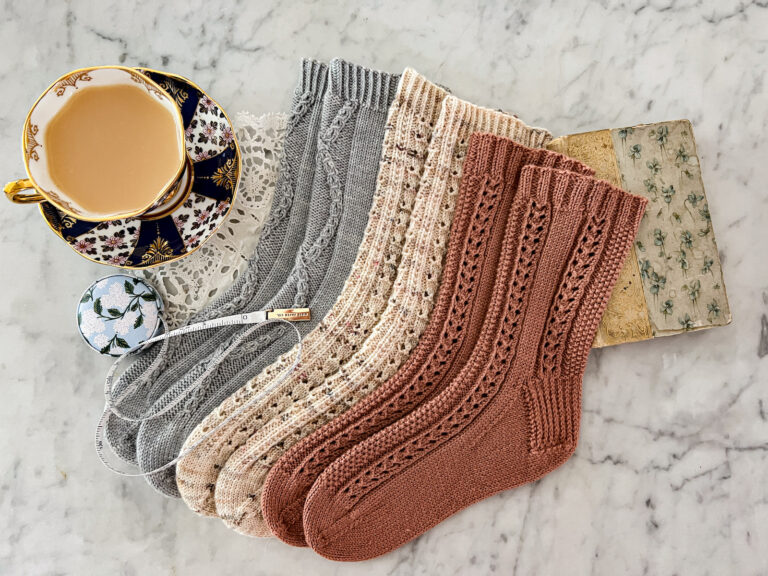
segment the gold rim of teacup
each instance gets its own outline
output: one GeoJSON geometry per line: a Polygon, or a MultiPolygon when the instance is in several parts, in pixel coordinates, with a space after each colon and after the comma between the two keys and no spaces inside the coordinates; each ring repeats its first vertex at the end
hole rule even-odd
{"type": "Polygon", "coordinates": [[[168,193],[178,181],[185,168],[187,155],[184,131],[184,124],[180,109],[171,96],[156,82],[135,68],[116,65],[94,66],[75,69],[59,77],[46,88],[35,101],[26,116],[22,136],[22,155],[27,178],[35,192],[29,196],[19,196],[23,179],[8,183],[5,188],[6,195],[12,202],[22,204],[37,203],[47,201],[62,212],[80,220],[94,222],[103,222],[135,217],[139,216],[154,206],[163,201],[168,193]],[[149,205],[135,211],[99,218],[85,217],[63,206],[52,197],[54,194],[40,186],[35,180],[30,169],[27,150],[29,127],[32,114],[42,99],[55,87],[64,80],[76,74],[103,69],[111,69],[122,70],[148,84],[157,91],[160,96],[170,102],[177,121],[180,139],[179,144],[182,149],[180,164],[171,182],[160,191],[149,205]],[[7,190],[15,184],[16,189],[7,190]],[[34,198],[35,194],[42,198],[34,198]]]}
{"type": "MultiPolygon", "coordinates": [[[[235,133],[233,140],[235,146],[238,169],[238,174],[229,203],[229,208],[219,224],[211,231],[206,240],[210,239],[226,221],[233,207],[236,198],[242,171],[242,159],[241,150],[237,139],[235,127],[223,107],[206,92],[199,87],[196,83],[183,76],[172,73],[144,67],[137,67],[133,70],[144,71],[159,74],[184,82],[195,88],[202,94],[217,103],[220,110],[235,133]]],[[[156,267],[179,260],[199,250],[207,242],[203,241],[199,245],[183,254],[155,263],[141,266],[127,265],[116,266],[121,269],[134,270],[143,270],[156,267]]],[[[43,205],[39,202],[38,207],[44,221],[49,228],[72,247],[63,235],[48,221],[43,209],[43,205]]],[[[78,252],[80,256],[92,262],[103,265],[110,265],[105,262],[94,259],[85,254],[78,252]]]]}

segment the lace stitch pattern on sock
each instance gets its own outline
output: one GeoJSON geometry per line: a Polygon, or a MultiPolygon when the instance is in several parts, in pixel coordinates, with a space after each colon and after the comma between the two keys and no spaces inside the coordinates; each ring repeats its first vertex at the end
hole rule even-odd
{"type": "Polygon", "coordinates": [[[342,492],[351,503],[367,494],[381,482],[426,452],[436,449],[459,430],[469,424],[500,386],[499,380],[505,373],[505,366],[509,365],[515,352],[522,317],[527,306],[529,294],[528,284],[541,256],[541,242],[549,226],[549,208],[534,201],[530,206],[526,217],[525,232],[521,239],[517,259],[506,299],[507,304],[499,332],[500,336],[493,345],[492,358],[480,381],[454,412],[447,415],[437,426],[401,445],[399,449],[392,451],[347,482],[342,492]]]}
{"type": "MultiPolygon", "coordinates": [[[[430,387],[446,369],[455,346],[459,344],[447,330],[441,329],[441,334],[426,332],[419,344],[419,348],[430,349],[427,356],[419,355],[419,366],[404,365],[398,374],[402,383],[416,377],[416,383],[402,389],[391,380],[383,387],[377,399],[371,398],[371,403],[360,413],[356,421],[348,420],[344,427],[324,430],[324,434],[313,439],[313,443],[302,446],[303,450],[296,446],[290,453],[290,458],[284,462],[280,476],[284,482],[290,474],[300,475],[305,480],[297,481],[298,485],[308,485],[335,459],[353,442],[369,436],[408,413],[417,405],[431,398],[430,387]],[[425,378],[427,364],[437,371],[425,378]],[[372,409],[373,404],[383,403],[378,410],[372,409]],[[369,431],[368,435],[360,437],[361,430],[369,431]]],[[[520,161],[537,165],[554,167],[590,175],[594,174],[593,170],[577,162],[557,154],[543,150],[528,149],[520,152],[523,156],[520,161]]],[[[463,296],[452,295],[450,301],[445,300],[446,294],[439,294],[437,308],[444,310],[440,317],[458,318],[457,324],[462,325],[466,319],[464,311],[460,311],[455,305],[463,296]]],[[[279,512],[287,518],[296,514],[297,501],[279,512]]],[[[489,177],[465,172],[464,177],[478,184],[482,179],[488,182],[489,177]]],[[[449,259],[445,268],[446,278],[456,278],[456,272],[448,272],[454,266],[449,259]]],[[[298,517],[283,523],[282,528],[300,521],[300,512],[298,517]]],[[[457,251],[457,246],[449,249],[449,258],[457,251]]],[[[467,271],[462,271],[462,277],[466,278],[467,271]]],[[[408,364],[415,360],[412,354],[408,364]]],[[[287,487],[283,484],[278,484],[283,490],[287,487]]],[[[451,243],[455,242],[451,231],[451,243]]],[[[476,235],[476,228],[471,231],[476,235]]]]}
{"type": "MultiPolygon", "coordinates": [[[[443,370],[450,366],[451,356],[462,344],[465,333],[461,328],[477,291],[472,289],[469,283],[474,281],[473,275],[477,268],[476,264],[480,257],[479,246],[483,241],[480,237],[487,237],[488,228],[501,182],[488,175],[470,177],[477,182],[473,185],[482,188],[481,197],[484,205],[475,215],[471,229],[474,236],[479,241],[473,246],[466,246],[462,254],[458,276],[466,281],[459,281],[456,292],[451,299],[449,316],[456,319],[438,336],[434,358],[441,368],[427,375],[424,370],[426,365],[419,372],[417,378],[423,387],[428,387],[442,375],[443,370]]],[[[387,420],[395,419],[400,415],[410,412],[412,406],[418,402],[423,394],[420,390],[412,397],[401,394],[397,406],[391,401],[386,416],[387,420]]],[[[307,477],[316,477],[325,466],[325,462],[310,457],[305,464],[299,469],[299,473],[307,477]]],[[[377,425],[377,421],[383,416],[382,412],[372,412],[356,426],[356,429],[377,425]]],[[[331,438],[328,448],[322,447],[319,452],[324,453],[339,444],[338,438],[331,438]]],[[[343,433],[341,439],[349,438],[349,433],[343,433]]]]}
{"type": "Polygon", "coordinates": [[[412,296],[421,292],[419,288],[413,288],[409,291],[395,289],[387,309],[394,317],[384,325],[389,328],[378,331],[355,356],[320,388],[311,393],[300,403],[296,404],[277,421],[257,432],[248,442],[247,456],[241,455],[237,462],[229,462],[234,468],[244,465],[240,460],[257,461],[260,470],[268,470],[284,450],[354,404],[394,374],[414,348],[425,327],[433,306],[436,287],[442,272],[442,261],[458,192],[458,181],[472,132],[495,131],[512,137],[527,144],[539,145],[549,137],[546,131],[529,129],[519,120],[454,99],[448,109],[450,135],[437,135],[433,138],[436,150],[440,150],[437,163],[428,171],[430,177],[442,182],[443,194],[443,206],[437,212],[422,217],[433,226],[426,235],[421,231],[415,235],[413,244],[406,243],[418,257],[419,266],[410,269],[410,279],[402,279],[411,287],[416,280],[430,287],[423,291],[424,297],[419,301],[412,296]],[[401,325],[404,317],[412,319],[407,327],[401,325]]]}
{"type": "Polygon", "coordinates": [[[551,309],[539,350],[537,375],[524,381],[522,385],[523,398],[529,426],[529,448],[533,454],[553,449],[574,447],[577,439],[578,421],[572,410],[575,394],[580,394],[580,383],[564,377],[561,372],[562,362],[562,352],[589,274],[593,268],[602,244],[602,237],[605,218],[598,219],[593,214],[583,230],[574,249],[572,258],[564,275],[551,309]]]}
{"type": "MultiPolygon", "coordinates": [[[[426,324],[434,303],[434,299],[439,281],[443,257],[458,192],[459,169],[468,148],[468,138],[464,137],[457,142],[450,163],[433,166],[428,159],[424,170],[439,174],[450,182],[446,187],[436,219],[434,214],[426,217],[434,220],[430,238],[431,244],[411,244],[412,252],[405,251],[403,258],[413,259],[412,251],[426,251],[427,258],[419,261],[421,265],[420,270],[411,272],[412,277],[419,278],[425,284],[421,291],[423,298],[414,309],[401,305],[392,308],[413,318],[411,327],[407,329],[403,339],[395,347],[394,354],[389,356],[385,365],[376,368],[363,365],[364,358],[339,370],[332,378],[332,382],[325,382],[323,386],[312,390],[299,402],[293,403],[285,413],[281,414],[281,422],[287,422],[301,414],[314,414],[313,418],[305,425],[293,429],[290,438],[292,444],[350,407],[357,400],[391,376],[411,352],[426,324]],[[361,385],[357,386],[352,374],[356,369],[364,369],[367,373],[361,385]]],[[[266,449],[274,444],[275,449],[270,449],[258,458],[263,467],[270,467],[282,454],[286,444],[282,427],[278,424],[277,435],[271,435],[269,430],[260,430],[259,449],[266,449]]],[[[443,147],[444,137],[435,134],[432,141],[436,148],[443,147]]]]}
{"type": "MultiPolygon", "coordinates": [[[[477,293],[472,287],[477,271],[478,263],[487,247],[486,240],[491,230],[492,219],[496,209],[502,183],[499,179],[489,174],[469,177],[475,181],[471,186],[481,190],[471,226],[472,244],[464,244],[458,275],[465,280],[459,282],[457,292],[452,299],[450,313],[457,321],[450,321],[447,329],[443,331],[438,339],[436,357],[444,369],[449,368],[451,355],[461,346],[465,333],[462,329],[463,321],[477,293]]],[[[270,468],[283,452],[279,450],[271,450],[261,456],[260,463],[264,468],[270,468]]],[[[421,382],[427,380],[426,387],[439,377],[441,372],[436,372],[426,375],[422,369],[418,377],[421,382]]],[[[399,409],[401,413],[417,399],[414,398],[399,409]]],[[[302,430],[295,430],[295,437],[300,438],[302,430]]],[[[282,449],[284,443],[278,442],[275,448],[282,449]]],[[[285,415],[280,421],[287,421],[289,416],[285,415]]],[[[323,419],[330,417],[334,412],[329,412],[323,419]]],[[[313,422],[319,426],[320,420],[313,422]]]]}
{"type": "Polygon", "coordinates": [[[561,288],[551,312],[544,339],[541,344],[539,377],[524,381],[522,385],[523,398],[528,427],[529,450],[533,454],[554,450],[574,450],[578,440],[582,386],[581,381],[589,348],[598,321],[607,303],[610,291],[616,280],[622,257],[633,240],[633,232],[643,212],[643,204],[628,196],[618,200],[605,182],[598,182],[592,194],[593,203],[600,207],[599,215],[592,215],[562,281],[561,288]],[[618,233],[608,231],[616,227],[617,221],[622,223],[618,233]],[[637,211],[632,222],[631,210],[637,211]],[[582,319],[582,325],[576,324],[580,315],[582,319]],[[615,212],[611,218],[609,212],[615,212]]]}

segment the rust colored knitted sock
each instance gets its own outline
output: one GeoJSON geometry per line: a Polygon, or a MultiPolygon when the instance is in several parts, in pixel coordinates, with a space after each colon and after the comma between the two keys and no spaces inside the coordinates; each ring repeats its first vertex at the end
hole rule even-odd
{"type": "Polygon", "coordinates": [[[321,474],[310,491],[303,513],[306,541],[321,555],[336,560],[361,560],[375,557],[399,547],[465,507],[494,494],[539,479],[565,462],[576,448],[581,408],[581,384],[588,353],[603,311],[645,208],[646,201],[593,178],[556,169],[526,166],[512,208],[515,233],[504,240],[513,244],[498,267],[506,273],[504,298],[493,299],[472,358],[444,390],[400,420],[347,451],[321,474]]]}
{"type": "Polygon", "coordinates": [[[299,546],[305,545],[302,516],[306,495],[319,474],[346,450],[394,422],[444,388],[467,362],[475,346],[493,292],[506,289],[503,283],[495,281],[504,238],[513,232],[505,228],[522,167],[529,164],[554,167],[590,175],[595,172],[579,162],[545,150],[528,148],[510,140],[489,134],[473,134],[471,138],[461,183],[460,197],[472,198],[471,211],[458,207],[451,231],[446,263],[436,305],[426,329],[417,347],[395,376],[362,400],[351,409],[293,447],[277,462],[267,478],[262,496],[262,512],[273,533],[287,543],[299,546]]]}

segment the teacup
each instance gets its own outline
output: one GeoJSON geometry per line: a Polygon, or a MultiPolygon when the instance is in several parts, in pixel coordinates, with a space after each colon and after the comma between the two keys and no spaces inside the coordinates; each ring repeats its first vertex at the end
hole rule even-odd
{"type": "Polygon", "coordinates": [[[177,204],[188,192],[193,175],[186,151],[182,116],[173,98],[154,81],[134,69],[118,66],[100,66],[75,70],[56,80],[35,102],[26,118],[22,140],[23,159],[28,178],[8,183],[3,190],[13,203],[28,204],[47,201],[61,211],[78,219],[90,221],[108,221],[145,215],[152,217],[165,212],[169,206],[177,204]],[[141,125],[151,129],[146,138],[138,138],[141,125]]]}

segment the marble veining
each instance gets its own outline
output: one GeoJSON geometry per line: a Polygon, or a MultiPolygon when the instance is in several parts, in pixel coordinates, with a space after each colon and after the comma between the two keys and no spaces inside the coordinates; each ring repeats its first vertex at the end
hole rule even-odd
{"type": "Polygon", "coordinates": [[[762,0],[487,1],[299,2],[135,2],[5,2],[0,13],[0,77],[4,97],[0,112],[0,166],[6,181],[23,175],[19,143],[25,112],[48,83],[68,70],[87,65],[117,63],[166,69],[193,78],[233,114],[242,108],[257,113],[287,109],[299,56],[340,57],[395,72],[409,64],[463,98],[516,113],[527,122],[548,127],[555,135],[682,118],[692,120],[734,320],[730,327],[593,351],[585,378],[582,435],[574,458],[538,483],[494,497],[458,514],[402,549],[361,566],[335,564],[277,541],[251,541],[228,531],[220,522],[196,517],[180,501],[164,500],[140,480],[113,476],[100,466],[92,448],[93,429],[102,408],[102,379],[109,364],[81,342],[75,327],[75,304],[85,287],[111,270],[80,259],[46,227],[35,208],[5,204],[0,211],[0,499],[0,574],[358,574],[363,567],[367,574],[602,574],[755,575],[768,573],[768,263],[764,250],[768,240],[768,164],[763,143],[768,126],[765,65],[768,60],[768,5],[762,0]]]}

